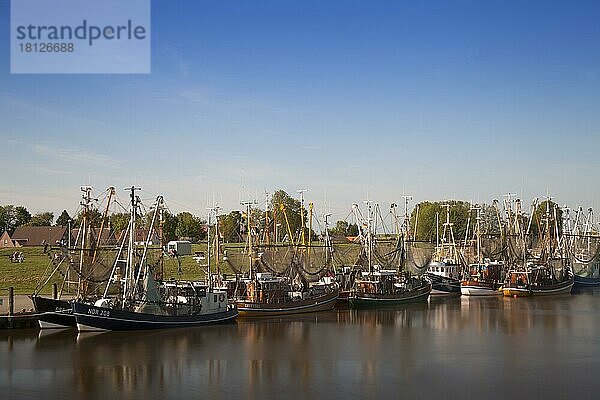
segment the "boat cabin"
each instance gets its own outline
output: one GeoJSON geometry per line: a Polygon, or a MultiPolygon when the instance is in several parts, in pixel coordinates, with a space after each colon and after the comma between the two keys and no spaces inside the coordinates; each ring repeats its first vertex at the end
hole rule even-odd
{"type": "Polygon", "coordinates": [[[457,278],[460,276],[461,268],[459,264],[452,260],[448,259],[445,259],[440,262],[431,262],[428,267],[427,272],[440,276],[448,278],[457,278]]]}
{"type": "Polygon", "coordinates": [[[279,303],[288,301],[288,292],[290,292],[290,284],[289,279],[282,277],[273,277],[271,273],[256,273],[256,279],[252,280],[248,280],[245,282],[246,290],[246,299],[252,302],[271,303],[279,303]]]}
{"type": "Polygon", "coordinates": [[[530,271],[510,271],[507,277],[507,282],[513,287],[520,287],[528,285],[530,282],[530,271]]]}
{"type": "Polygon", "coordinates": [[[394,292],[394,285],[397,272],[396,270],[376,270],[373,272],[361,272],[361,279],[356,281],[356,289],[358,293],[369,293],[390,294],[394,292]]]}

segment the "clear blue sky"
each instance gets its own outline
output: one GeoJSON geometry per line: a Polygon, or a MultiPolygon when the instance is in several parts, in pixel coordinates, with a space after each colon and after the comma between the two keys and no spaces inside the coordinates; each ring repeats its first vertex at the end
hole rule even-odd
{"type": "Polygon", "coordinates": [[[111,185],[121,188],[136,183],[150,193],[163,193],[174,211],[186,208],[201,214],[214,198],[227,210],[239,208],[240,198],[264,199],[263,192],[282,188],[293,194],[300,188],[308,188],[307,198],[343,219],[352,204],[369,197],[386,205],[408,192],[418,200],[451,198],[489,202],[507,192],[522,193],[526,200],[549,191],[563,204],[591,206],[599,205],[600,145],[600,3],[596,1],[562,2],[534,1],[230,1],[152,1],[152,73],[148,75],[11,75],[9,55],[9,1],[0,0],[0,138],[0,204],[23,204],[33,211],[75,209],[81,184],[91,184],[99,190],[111,185]]]}

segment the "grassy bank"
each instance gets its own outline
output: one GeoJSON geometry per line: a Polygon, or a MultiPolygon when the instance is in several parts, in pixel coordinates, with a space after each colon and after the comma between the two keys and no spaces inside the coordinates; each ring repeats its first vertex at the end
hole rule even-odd
{"type": "MultiPolygon", "coordinates": [[[[51,266],[49,256],[43,253],[43,247],[25,247],[16,249],[10,248],[4,249],[0,249],[0,291],[12,286],[15,290],[15,294],[31,294],[34,290],[36,286],[51,270],[47,271],[51,266]],[[22,252],[25,258],[24,262],[20,263],[11,263],[10,256],[16,251],[22,252]]],[[[46,293],[51,293],[51,281],[46,293]]],[[[58,280],[53,281],[58,283],[58,280]]]]}
{"type": "MultiPolygon", "coordinates": [[[[0,249],[0,291],[12,286],[15,288],[15,294],[32,294],[39,283],[44,281],[54,268],[50,261],[49,255],[43,252],[43,247],[24,247],[15,249],[0,249]],[[25,259],[23,263],[11,263],[9,257],[16,251],[23,252],[25,259]]],[[[179,256],[180,267],[176,258],[164,257],[164,279],[195,280],[201,280],[205,278],[206,265],[207,260],[201,260],[202,265],[196,262],[192,255],[179,256]]],[[[230,265],[235,265],[243,271],[247,271],[248,257],[241,252],[245,244],[225,244],[223,250],[228,256],[225,261],[223,256],[219,265],[221,273],[229,275],[234,274],[230,265]]],[[[349,244],[336,245],[336,251],[334,258],[334,265],[352,265],[358,257],[360,245],[347,243],[349,244]]],[[[42,294],[52,294],[52,283],[56,283],[60,286],[62,282],[62,276],[57,273],[42,289],[42,294]]],[[[199,252],[206,252],[207,247],[206,243],[192,244],[192,253],[199,252]]],[[[212,259],[212,272],[217,269],[212,259]]],[[[108,265],[112,265],[113,261],[108,259],[108,265]]]]}
{"type": "MultiPolygon", "coordinates": [[[[43,247],[23,247],[0,249],[0,288],[2,295],[8,287],[14,287],[15,294],[32,294],[39,283],[43,282],[53,269],[48,254],[44,254],[43,247]],[[25,258],[23,263],[11,263],[10,256],[16,251],[22,252],[25,258]]],[[[206,267],[200,265],[190,256],[180,256],[181,269],[178,265],[177,259],[169,257],[164,258],[164,279],[171,279],[200,280],[204,278],[206,267]]],[[[56,274],[43,289],[42,294],[51,294],[53,283],[61,284],[62,280],[61,274],[56,274]]],[[[206,252],[206,244],[195,244],[191,247],[193,252],[202,251],[206,252]]],[[[225,264],[220,265],[223,273],[232,274],[231,269],[225,264]]]]}

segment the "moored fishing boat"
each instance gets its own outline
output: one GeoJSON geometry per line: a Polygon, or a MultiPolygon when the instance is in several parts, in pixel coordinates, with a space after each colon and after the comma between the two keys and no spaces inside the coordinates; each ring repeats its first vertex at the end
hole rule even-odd
{"type": "Polygon", "coordinates": [[[432,295],[437,295],[460,294],[461,290],[461,281],[458,277],[462,276],[460,272],[462,268],[461,265],[452,260],[444,259],[445,260],[431,262],[428,266],[425,274],[432,284],[432,295]]]}
{"type": "Polygon", "coordinates": [[[570,268],[563,279],[558,280],[553,277],[553,272],[546,266],[530,266],[525,270],[517,270],[509,271],[506,281],[503,286],[503,296],[512,297],[547,296],[551,295],[570,294],[574,283],[574,278],[570,268]]]}
{"type": "Polygon", "coordinates": [[[587,213],[584,213],[583,208],[579,207],[576,211],[574,220],[571,226],[571,219],[567,216],[567,228],[570,234],[569,237],[570,242],[569,251],[574,277],[574,287],[579,288],[591,288],[600,287],[600,237],[599,230],[594,220],[593,208],[588,208],[587,213]]]}
{"type": "Polygon", "coordinates": [[[380,241],[385,244],[386,236],[378,237],[374,226],[377,219],[381,219],[378,203],[372,206],[371,202],[366,202],[368,215],[364,219],[357,205],[354,205],[355,212],[362,228],[359,237],[364,246],[364,255],[362,259],[366,264],[359,276],[355,279],[353,289],[349,296],[349,305],[353,308],[374,308],[394,306],[412,302],[427,301],[432,289],[431,282],[422,276],[415,276],[406,268],[407,240],[409,233],[408,200],[411,196],[405,196],[405,212],[403,225],[401,228],[395,213],[395,203],[391,207],[391,212],[396,223],[396,232],[393,249],[387,248],[384,254],[379,247],[380,241]],[[373,264],[374,260],[384,263],[387,268],[383,268],[378,264],[373,264]]]}
{"type": "MultiPolygon", "coordinates": [[[[476,211],[476,219],[475,226],[473,230],[473,239],[472,241],[475,245],[475,252],[474,257],[476,262],[468,266],[464,278],[460,283],[461,294],[467,296],[493,296],[502,295],[501,287],[502,283],[503,263],[483,258],[482,254],[481,233],[481,222],[482,218],[481,214],[482,208],[479,206],[471,206],[471,211],[476,211]]],[[[465,238],[465,252],[467,241],[465,238]]]]}
{"type": "MultiPolygon", "coordinates": [[[[301,219],[300,236],[296,242],[289,225],[285,207],[278,207],[285,217],[290,243],[283,244],[277,243],[253,243],[257,235],[252,235],[251,202],[244,203],[247,207],[247,246],[245,250],[249,269],[247,278],[236,281],[235,302],[241,317],[283,316],[329,310],[334,308],[339,295],[339,285],[332,277],[329,264],[331,257],[330,242],[326,233],[324,247],[313,247],[310,236],[305,239],[304,212],[303,196],[300,203],[300,215],[301,219]],[[310,283],[305,277],[309,275],[316,277],[323,275],[317,282],[310,283]],[[310,263],[317,263],[317,271],[309,271],[310,263]],[[276,274],[276,265],[281,266],[286,270],[276,274]]],[[[309,224],[312,220],[312,202],[309,211],[309,224]]],[[[266,231],[265,236],[268,242],[270,232],[266,231]]],[[[268,222],[268,208],[265,213],[268,222]]]]}
{"type": "Polygon", "coordinates": [[[228,303],[226,293],[224,292],[211,291],[207,286],[190,282],[178,282],[164,286],[160,298],[152,300],[148,297],[139,301],[131,302],[125,306],[112,304],[109,299],[101,299],[93,305],[79,302],[72,302],[72,310],[77,322],[77,327],[80,332],[105,330],[112,331],[159,329],[169,328],[188,327],[231,322],[235,320],[238,314],[236,307],[228,303]]]}
{"type": "Polygon", "coordinates": [[[38,313],[38,322],[41,329],[49,329],[72,328],[76,327],[76,322],[72,312],[71,303],[67,300],[57,299],[36,295],[32,295],[31,297],[36,313],[38,313]]]}
{"type": "Polygon", "coordinates": [[[183,327],[222,323],[234,321],[238,314],[235,304],[229,304],[226,291],[213,288],[210,278],[208,284],[195,282],[170,280],[166,282],[157,282],[154,277],[162,259],[163,247],[152,248],[152,236],[158,223],[158,219],[165,208],[162,197],[158,196],[154,204],[146,239],[141,243],[135,241],[136,221],[142,217],[138,213],[140,201],[135,192],[137,188],[131,186],[131,207],[129,224],[120,244],[108,283],[105,288],[103,297],[92,305],[77,301],[71,303],[79,331],[110,330],[138,330],[183,327]],[[156,253],[156,259],[151,259],[152,253],[156,253]]]}
{"type": "Polygon", "coordinates": [[[99,212],[93,205],[92,186],[81,186],[82,199],[80,204],[82,208],[79,214],[80,223],[76,230],[74,241],[71,245],[72,232],[69,228],[66,233],[68,239],[63,242],[57,243],[57,247],[46,246],[45,250],[50,258],[51,272],[39,283],[31,297],[36,312],[39,316],[39,325],[41,329],[62,328],[69,328],[76,327],[76,321],[73,315],[70,301],[76,300],[89,302],[98,297],[95,292],[98,283],[104,282],[109,271],[105,263],[108,252],[104,252],[104,246],[111,236],[106,234],[110,229],[105,228],[109,209],[115,193],[112,186],[106,192],[106,203],[99,226],[92,223],[92,215],[99,212]],[[53,288],[54,294],[52,298],[41,295],[41,291],[59,274],[62,278],[59,290],[56,282],[53,288]]]}
{"type": "Polygon", "coordinates": [[[503,264],[499,262],[487,262],[482,265],[480,264],[470,265],[469,267],[470,273],[468,278],[461,281],[460,286],[462,295],[471,296],[493,296],[502,295],[502,279],[500,279],[503,264]]]}
{"type": "MultiPolygon", "coordinates": [[[[516,297],[557,295],[570,293],[574,284],[574,276],[570,263],[570,259],[565,255],[568,251],[568,243],[560,233],[559,206],[551,202],[549,197],[538,209],[537,204],[537,199],[533,201],[531,218],[526,230],[518,228],[516,232],[520,232],[520,256],[523,260],[507,273],[503,289],[504,296],[516,297]],[[542,207],[546,208],[542,220],[536,221],[538,242],[538,246],[528,249],[526,244],[529,237],[533,236],[530,232],[532,221],[539,214],[542,207]]],[[[519,206],[517,220],[522,219],[519,206]]]]}
{"type": "Polygon", "coordinates": [[[436,249],[432,260],[428,266],[425,274],[432,284],[432,295],[460,295],[461,291],[462,265],[460,261],[461,255],[456,245],[453,228],[453,223],[450,222],[450,204],[444,204],[446,211],[446,221],[443,225],[443,233],[441,239],[439,235],[439,215],[436,213],[436,249]]]}
{"type": "Polygon", "coordinates": [[[295,314],[330,310],[334,308],[339,294],[339,287],[336,282],[329,280],[312,285],[307,291],[293,290],[293,285],[287,277],[275,277],[268,273],[256,273],[256,278],[246,283],[246,294],[243,298],[239,298],[236,302],[240,317],[257,317],[290,315],[295,314]]]}
{"type": "Polygon", "coordinates": [[[389,307],[414,302],[427,301],[432,289],[431,283],[426,280],[408,275],[399,275],[396,270],[374,270],[372,273],[364,272],[361,277],[355,282],[356,287],[349,299],[350,306],[354,308],[368,308],[389,307]]]}

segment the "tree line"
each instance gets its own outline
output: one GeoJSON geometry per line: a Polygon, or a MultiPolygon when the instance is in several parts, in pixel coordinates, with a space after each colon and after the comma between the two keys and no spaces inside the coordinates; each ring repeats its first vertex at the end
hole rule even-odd
{"type": "MultiPolygon", "coordinates": [[[[255,233],[270,234],[271,240],[281,240],[296,241],[301,235],[302,220],[306,228],[304,233],[307,238],[310,234],[314,239],[316,235],[313,229],[309,232],[308,216],[309,210],[305,207],[302,211],[300,201],[291,197],[282,189],[273,194],[268,211],[262,210],[255,206],[250,207],[250,216],[247,215],[247,210],[235,211],[217,216],[221,239],[226,242],[240,242],[244,240],[248,232],[248,217],[251,223],[250,229],[255,233]]],[[[81,211],[73,217],[64,209],[55,221],[53,212],[43,212],[32,215],[24,206],[5,205],[0,207],[0,229],[7,230],[11,235],[18,226],[69,226],[74,229],[81,225],[84,216],[81,211]]],[[[193,242],[198,242],[206,239],[208,228],[206,220],[187,211],[174,214],[163,212],[162,233],[165,240],[187,239],[193,242]]],[[[126,229],[129,223],[130,213],[112,213],[104,226],[118,232],[126,229]]],[[[97,209],[90,209],[85,217],[91,226],[100,227],[102,223],[102,213],[97,209]]],[[[151,220],[151,212],[139,218],[136,223],[139,228],[149,228],[151,220]]]]}
{"type": "MultiPolygon", "coordinates": [[[[218,225],[221,239],[225,242],[243,242],[248,235],[248,218],[250,218],[250,227],[254,235],[261,235],[263,240],[300,243],[303,232],[305,239],[312,236],[313,240],[318,237],[314,229],[309,228],[310,203],[302,208],[301,202],[282,190],[278,190],[272,196],[267,210],[262,210],[255,206],[251,207],[249,217],[246,210],[236,210],[217,216],[218,225]]],[[[442,201],[432,202],[426,201],[418,204],[413,210],[410,217],[411,238],[421,241],[435,242],[438,231],[441,236],[446,218],[449,218],[456,240],[464,239],[468,229],[472,234],[476,216],[470,203],[462,201],[442,201]]],[[[5,205],[0,207],[0,228],[12,234],[18,226],[69,226],[76,228],[81,225],[83,217],[80,211],[73,219],[65,209],[54,222],[53,212],[43,212],[32,215],[24,206],[5,205]]],[[[206,220],[189,212],[185,211],[175,214],[164,212],[162,226],[164,240],[186,239],[196,243],[206,239],[208,228],[206,220]]],[[[492,234],[498,233],[500,220],[497,210],[492,205],[479,205],[481,218],[481,229],[483,233],[492,234]]],[[[359,235],[359,228],[355,223],[339,220],[328,232],[333,236],[353,237],[359,235]]],[[[116,213],[110,215],[107,227],[119,232],[127,228],[130,217],[129,213],[116,213]]],[[[532,226],[532,234],[541,229],[540,222],[546,209],[546,202],[541,202],[534,212],[534,222],[532,226]]],[[[101,226],[102,214],[98,209],[91,209],[87,217],[92,226],[101,226]]],[[[149,227],[152,215],[148,214],[141,217],[137,223],[140,228],[149,227]]],[[[559,220],[562,221],[562,212],[559,211],[559,220]]]]}

